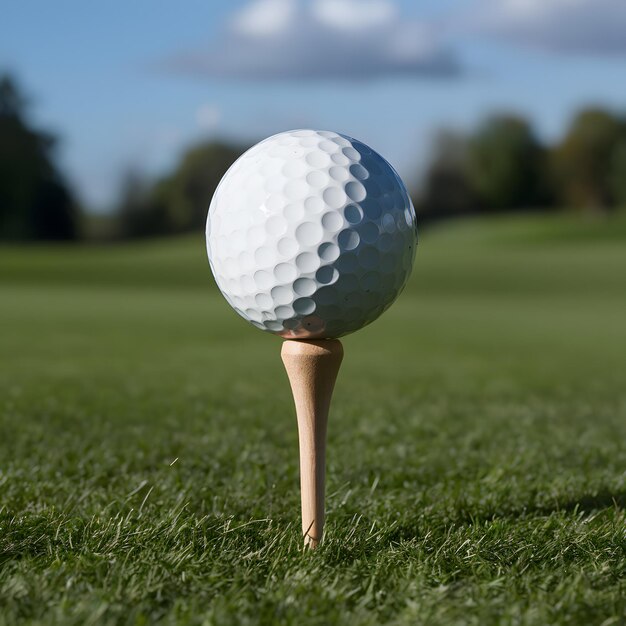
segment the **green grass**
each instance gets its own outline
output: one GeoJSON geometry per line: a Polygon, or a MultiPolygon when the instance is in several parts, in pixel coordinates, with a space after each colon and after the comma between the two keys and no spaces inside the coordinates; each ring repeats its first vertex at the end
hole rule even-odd
{"type": "Polygon", "coordinates": [[[279,357],[280,340],[249,327],[232,313],[211,284],[201,238],[92,248],[42,247],[0,249],[0,624],[477,624],[625,624],[626,613],[626,221],[588,222],[575,219],[523,217],[459,222],[424,233],[412,281],[400,300],[375,324],[344,340],[346,355],[333,402],[329,433],[327,539],[315,554],[300,550],[297,436],[291,398],[279,357]]]}

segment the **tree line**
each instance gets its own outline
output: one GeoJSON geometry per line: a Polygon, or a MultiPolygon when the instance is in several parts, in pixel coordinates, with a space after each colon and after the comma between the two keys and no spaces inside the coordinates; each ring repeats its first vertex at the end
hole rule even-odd
{"type": "Polygon", "coordinates": [[[599,107],[583,109],[572,119],[563,137],[552,145],[540,142],[529,121],[518,115],[508,114],[491,115],[470,134],[461,134],[446,130],[440,132],[435,141],[423,183],[417,194],[417,203],[423,218],[434,219],[470,213],[521,210],[550,210],[561,208],[606,212],[626,205],[626,118],[599,107]]]}
{"type": "Polygon", "coordinates": [[[46,132],[32,127],[26,116],[27,102],[10,77],[0,77],[0,240],[53,240],[76,239],[79,234],[79,206],[55,162],[54,150],[56,141],[54,136],[46,132]]]}
{"type": "MultiPolygon", "coordinates": [[[[560,209],[608,212],[626,205],[626,116],[598,107],[584,109],[574,116],[563,136],[552,144],[541,141],[529,121],[519,115],[503,113],[487,117],[472,132],[462,133],[444,129],[435,136],[423,177],[413,190],[415,206],[422,222],[470,214],[526,210],[547,211],[560,209]]],[[[33,127],[28,118],[27,103],[12,78],[0,77],[0,240],[73,240],[85,235],[84,223],[89,212],[77,202],[76,196],[55,161],[56,140],[51,134],[33,127]]],[[[246,146],[210,140],[187,149],[172,171],[154,181],[132,170],[124,177],[114,211],[109,218],[108,236],[122,239],[177,234],[202,230],[208,203],[221,177],[246,146]]]]}

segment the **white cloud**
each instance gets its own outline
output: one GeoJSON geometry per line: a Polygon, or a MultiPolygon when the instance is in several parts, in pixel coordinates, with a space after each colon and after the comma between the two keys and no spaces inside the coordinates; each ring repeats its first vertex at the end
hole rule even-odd
{"type": "Polygon", "coordinates": [[[267,37],[278,34],[287,27],[293,16],[296,7],[293,0],[256,0],[245,7],[232,19],[232,27],[234,31],[242,35],[267,37]]]}
{"type": "Polygon", "coordinates": [[[219,40],[211,48],[177,55],[166,62],[166,67],[172,71],[200,76],[253,79],[286,79],[319,78],[363,79],[392,75],[448,76],[459,74],[459,67],[453,54],[439,45],[435,31],[426,24],[401,16],[393,0],[252,0],[234,16],[219,40]]]}
{"type": "Polygon", "coordinates": [[[495,35],[511,41],[549,49],[576,52],[607,53],[626,53],[626,0],[482,0],[477,3],[474,9],[474,20],[473,29],[480,34],[495,35]]]}
{"type": "Polygon", "coordinates": [[[320,23],[339,30],[354,31],[378,27],[392,23],[397,17],[397,10],[394,4],[387,0],[318,0],[312,4],[311,13],[320,23]]]}

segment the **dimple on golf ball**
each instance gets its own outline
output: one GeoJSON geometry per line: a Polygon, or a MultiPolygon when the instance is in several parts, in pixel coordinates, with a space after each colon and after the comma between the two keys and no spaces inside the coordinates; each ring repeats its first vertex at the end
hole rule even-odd
{"type": "Polygon", "coordinates": [[[415,211],[405,187],[397,173],[383,157],[361,142],[334,131],[295,130],[275,135],[253,146],[232,165],[219,184],[212,199],[207,218],[206,237],[209,262],[219,289],[238,314],[260,329],[287,338],[336,338],[357,330],[378,318],[391,304],[402,290],[411,272],[417,244],[415,211]]]}

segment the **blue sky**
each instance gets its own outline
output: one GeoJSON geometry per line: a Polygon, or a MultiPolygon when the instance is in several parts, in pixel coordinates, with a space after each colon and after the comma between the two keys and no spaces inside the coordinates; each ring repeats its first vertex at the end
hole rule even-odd
{"type": "Polygon", "coordinates": [[[64,169],[88,205],[99,211],[112,206],[123,171],[133,167],[155,176],[171,167],[185,146],[208,137],[223,137],[249,142],[285,129],[308,126],[342,131],[367,142],[387,157],[410,183],[418,177],[434,132],[442,126],[467,129],[489,113],[509,109],[529,116],[542,136],[549,140],[561,133],[573,113],[584,104],[600,104],[626,112],[626,3],[622,0],[301,0],[200,1],[140,0],[91,3],[78,1],[4,0],[0,30],[0,68],[13,72],[32,99],[32,117],[36,123],[61,135],[60,155],[64,169]]]}

